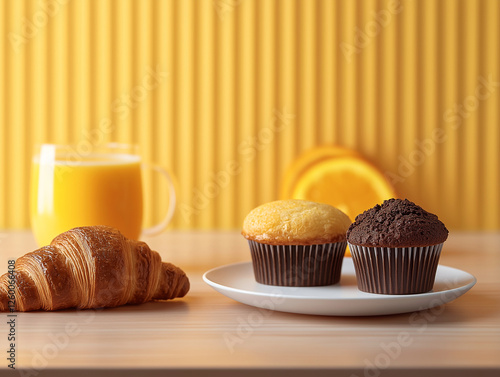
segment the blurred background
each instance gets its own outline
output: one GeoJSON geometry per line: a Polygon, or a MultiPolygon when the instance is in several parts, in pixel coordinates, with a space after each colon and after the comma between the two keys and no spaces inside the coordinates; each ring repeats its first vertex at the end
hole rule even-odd
{"type": "MultiPolygon", "coordinates": [[[[440,217],[452,230],[500,230],[500,0],[365,0],[349,1],[313,0],[0,0],[0,211],[0,228],[29,228],[28,194],[30,161],[37,143],[73,143],[83,150],[90,145],[112,141],[139,144],[145,161],[156,162],[168,168],[176,177],[179,205],[172,227],[184,229],[238,229],[249,210],[258,205],[279,198],[281,186],[288,167],[304,152],[321,145],[336,145],[357,151],[386,175],[400,197],[409,198],[440,217]]],[[[150,174],[145,175],[147,223],[155,222],[163,215],[165,187],[150,174]]]]}

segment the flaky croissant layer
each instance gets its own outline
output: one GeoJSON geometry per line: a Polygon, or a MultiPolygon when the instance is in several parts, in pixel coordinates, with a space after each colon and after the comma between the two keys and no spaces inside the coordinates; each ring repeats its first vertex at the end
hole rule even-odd
{"type": "Polygon", "coordinates": [[[116,229],[105,226],[93,226],[75,228],[59,235],[50,244],[17,259],[14,270],[7,273],[0,277],[0,311],[13,311],[54,310],[72,308],[88,309],[93,308],[114,307],[126,304],[138,304],[154,300],[164,300],[185,296],[191,286],[185,273],[179,268],[170,263],[162,263],[160,255],[150,249],[146,243],[127,239],[116,229]]]}

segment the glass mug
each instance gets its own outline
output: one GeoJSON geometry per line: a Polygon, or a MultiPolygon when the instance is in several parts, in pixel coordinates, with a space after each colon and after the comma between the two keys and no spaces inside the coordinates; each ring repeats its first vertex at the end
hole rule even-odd
{"type": "MultiPolygon", "coordinates": [[[[38,147],[32,162],[30,201],[30,214],[32,229],[39,246],[49,245],[54,237],[74,227],[94,225],[107,225],[119,229],[127,238],[138,239],[141,234],[143,213],[143,199],[141,171],[146,165],[142,164],[137,146],[113,143],[95,147],[84,153],[77,152],[77,147],[69,145],[44,144],[38,147]]],[[[170,176],[164,169],[156,166],[150,167],[164,176],[169,186],[169,206],[162,221],[151,228],[143,230],[142,234],[149,235],[158,233],[165,229],[174,214],[176,197],[174,185],[170,176]]]]}

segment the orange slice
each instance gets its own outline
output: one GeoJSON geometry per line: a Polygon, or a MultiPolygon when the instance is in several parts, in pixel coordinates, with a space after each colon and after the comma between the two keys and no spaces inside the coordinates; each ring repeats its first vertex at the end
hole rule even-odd
{"type": "Polygon", "coordinates": [[[330,204],[338,208],[348,215],[352,221],[362,212],[387,199],[396,197],[395,190],[381,172],[371,164],[359,157],[348,157],[329,158],[312,166],[304,172],[296,183],[292,191],[292,198],[310,200],[330,204]]]}
{"type": "MultiPolygon", "coordinates": [[[[288,186],[283,189],[284,198],[304,199],[329,204],[342,210],[353,222],[357,215],[387,199],[397,197],[395,190],[382,173],[374,166],[355,153],[347,154],[329,156],[303,166],[301,172],[295,176],[293,181],[289,180],[284,182],[288,186]]],[[[351,255],[348,248],[345,255],[351,255]]]]}
{"type": "Polygon", "coordinates": [[[293,191],[302,174],[315,164],[330,158],[350,156],[358,156],[358,153],[353,150],[337,146],[317,146],[305,152],[296,159],[287,169],[282,181],[280,193],[280,198],[285,199],[292,198],[293,191]]]}

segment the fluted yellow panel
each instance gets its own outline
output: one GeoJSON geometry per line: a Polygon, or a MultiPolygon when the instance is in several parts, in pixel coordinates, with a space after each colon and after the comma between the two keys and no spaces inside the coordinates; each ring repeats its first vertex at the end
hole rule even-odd
{"type": "MultiPolygon", "coordinates": [[[[163,165],[175,175],[179,205],[173,228],[239,228],[246,213],[256,205],[278,198],[279,184],[287,166],[302,152],[317,145],[334,144],[357,149],[382,169],[394,183],[397,192],[439,215],[451,229],[489,230],[500,229],[500,2],[495,0],[430,0],[410,1],[361,0],[353,1],[309,0],[20,0],[0,2],[0,228],[29,228],[28,206],[29,166],[35,143],[74,143],[82,148],[110,141],[139,144],[145,161],[163,165]]],[[[163,182],[151,172],[145,172],[146,224],[160,220],[168,203],[163,182]]]]}
{"type": "MultiPolygon", "coordinates": [[[[6,218],[7,212],[7,208],[5,207],[7,194],[7,179],[6,175],[7,171],[6,164],[6,152],[5,148],[6,144],[6,128],[5,123],[6,119],[5,115],[6,109],[6,105],[5,90],[1,87],[1,83],[5,83],[5,75],[6,67],[5,60],[6,42],[6,38],[0,38],[0,139],[1,144],[0,149],[0,165],[1,169],[0,180],[0,222],[5,226],[7,223],[6,218]]],[[[5,34],[7,28],[5,27],[7,14],[3,3],[0,3],[0,33],[5,34]]]]}

